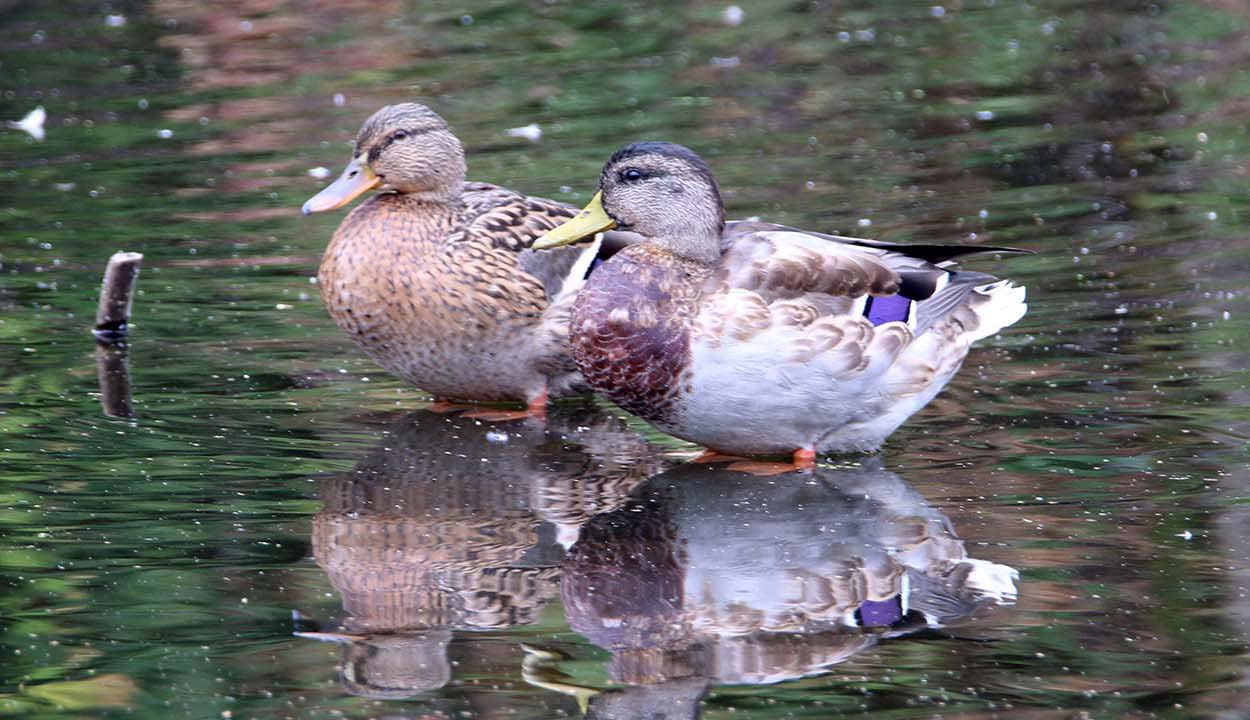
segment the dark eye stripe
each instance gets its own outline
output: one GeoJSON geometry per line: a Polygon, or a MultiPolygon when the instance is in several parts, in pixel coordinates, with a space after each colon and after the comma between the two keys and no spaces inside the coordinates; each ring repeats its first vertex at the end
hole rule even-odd
{"type": "Polygon", "coordinates": [[[441,128],[432,128],[412,129],[402,128],[394,131],[369,151],[369,162],[374,161],[389,145],[398,140],[409,138],[430,133],[441,128]]]}

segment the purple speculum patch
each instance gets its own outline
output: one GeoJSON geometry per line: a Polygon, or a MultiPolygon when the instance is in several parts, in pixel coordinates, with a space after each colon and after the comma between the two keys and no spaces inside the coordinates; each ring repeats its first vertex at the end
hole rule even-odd
{"type": "Polygon", "coordinates": [[[876,601],[864,601],[858,608],[858,613],[861,626],[866,627],[875,627],[890,626],[902,619],[903,615],[901,596],[895,596],[886,600],[876,601]]]}
{"type": "Polygon", "coordinates": [[[875,326],[894,321],[907,322],[910,313],[911,299],[898,295],[878,297],[869,296],[867,302],[864,314],[870,321],[875,326]]]}

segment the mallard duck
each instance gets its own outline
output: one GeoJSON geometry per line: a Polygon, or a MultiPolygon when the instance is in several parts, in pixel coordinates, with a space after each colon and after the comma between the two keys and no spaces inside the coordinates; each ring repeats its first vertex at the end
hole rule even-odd
{"type": "Polygon", "coordinates": [[[614,413],[606,413],[586,404],[553,405],[544,424],[522,421],[487,423],[419,409],[393,422],[380,443],[351,470],[325,478],[321,486],[322,508],[312,520],[311,543],[314,559],[342,600],[344,614],[337,630],[302,626],[298,637],[342,644],[342,679],[348,692],[382,699],[404,697],[443,686],[453,675],[447,651],[452,629],[496,629],[535,623],[559,592],[559,564],[565,548],[575,542],[581,525],[597,512],[609,512],[628,502],[630,490],[667,465],[655,449],[614,413]]]}
{"type": "Polygon", "coordinates": [[[586,391],[567,350],[567,316],[573,298],[601,246],[596,239],[558,257],[528,251],[531,240],[574,215],[577,208],[484,183],[465,182],[465,156],[460,142],[440,116],[422,104],[404,103],[381,108],[365,121],[357,136],[352,156],[341,176],[303,205],[304,214],[337,209],[376,187],[383,189],[351,212],[339,226],[325,252],[319,271],[320,294],[332,318],[376,363],[389,372],[447,401],[527,401],[531,412],[541,412],[548,396],[586,391]]]}
{"type": "Polygon", "coordinates": [[[598,193],[578,216],[535,242],[534,249],[557,247],[611,227],[633,230],[646,240],[622,250],[596,270],[576,298],[570,328],[573,357],[592,388],[667,433],[731,455],[793,454],[795,464],[811,464],[817,452],[872,452],[911,415],[924,406],[953,377],[973,342],[1016,322],[1026,311],[1024,288],[984,274],[953,269],[948,261],[961,255],[1005,248],[897,244],[827,235],[761,222],[726,222],[718,186],[706,162],[691,149],[662,141],[625,146],[610,157],[600,176],[598,193]]]}
{"type": "MultiPolygon", "coordinates": [[[[946,517],[903,479],[883,469],[878,457],[848,467],[822,466],[778,476],[766,484],[747,474],[688,462],[655,476],[633,490],[625,506],[590,520],[566,555],[561,570],[561,599],[569,629],[612,654],[606,673],[616,687],[586,688],[590,718],[696,718],[702,692],[716,685],[771,684],[820,674],[886,639],[973,623],[1016,601],[1019,574],[1013,567],[972,557],[946,517]]],[[[581,689],[568,677],[540,685],[525,672],[525,681],[569,695],[581,689]]],[[[550,669],[560,658],[548,653],[544,664],[550,669]]]]}

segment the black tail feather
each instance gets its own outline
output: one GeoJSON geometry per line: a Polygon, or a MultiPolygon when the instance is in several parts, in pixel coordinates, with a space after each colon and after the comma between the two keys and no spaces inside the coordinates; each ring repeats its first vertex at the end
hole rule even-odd
{"type": "Polygon", "coordinates": [[[999,246],[977,245],[938,244],[924,243],[910,244],[855,238],[847,238],[835,236],[827,236],[849,244],[880,249],[889,250],[934,263],[938,263],[973,254],[985,253],[1034,254],[1032,250],[999,246]]]}
{"type": "Polygon", "coordinates": [[[968,255],[982,253],[1034,254],[1033,250],[998,246],[921,243],[911,244],[835,235],[799,229],[782,225],[753,220],[727,222],[727,228],[736,232],[766,231],[781,231],[796,232],[829,240],[833,242],[891,251],[904,255],[934,263],[938,263],[968,255]]]}

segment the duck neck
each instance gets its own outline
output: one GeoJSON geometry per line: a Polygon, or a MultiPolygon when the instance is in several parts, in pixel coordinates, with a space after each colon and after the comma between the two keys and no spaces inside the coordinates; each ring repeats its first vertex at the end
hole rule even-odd
{"type": "Polygon", "coordinates": [[[669,235],[659,235],[650,238],[650,242],[666,249],[679,257],[707,266],[713,266],[720,258],[722,253],[721,242],[723,227],[717,227],[698,232],[691,232],[688,228],[669,235]]]}
{"type": "Polygon", "coordinates": [[[387,179],[388,184],[395,190],[416,202],[432,204],[456,204],[462,196],[466,175],[466,168],[462,155],[445,163],[432,168],[427,167],[421,173],[408,175],[397,173],[387,179]]]}
{"type": "Polygon", "coordinates": [[[400,191],[403,196],[414,203],[432,205],[448,205],[455,204],[462,196],[463,182],[458,182],[455,187],[446,186],[435,188],[405,191],[400,191]]]}

